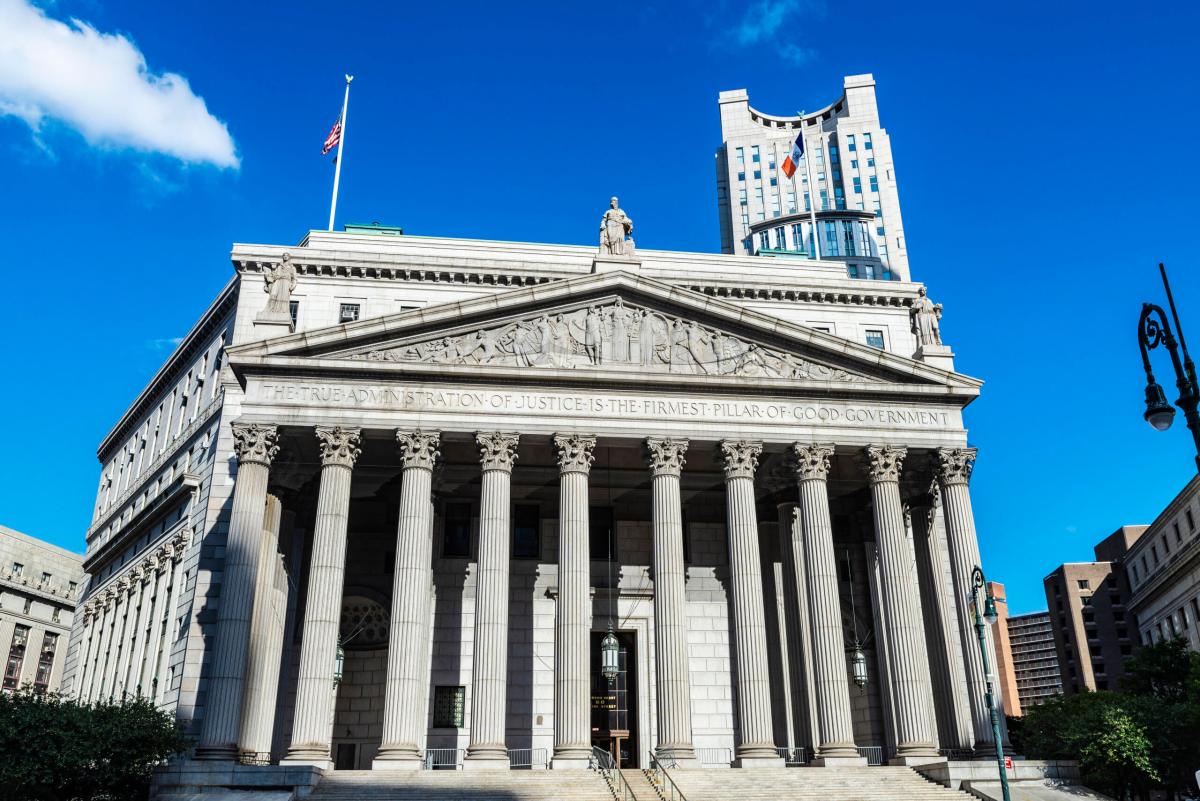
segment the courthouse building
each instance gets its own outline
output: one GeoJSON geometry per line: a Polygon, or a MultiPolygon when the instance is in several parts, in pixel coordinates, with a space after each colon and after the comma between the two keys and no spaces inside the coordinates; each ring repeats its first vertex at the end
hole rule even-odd
{"type": "MultiPolygon", "coordinates": [[[[956,371],[922,284],[852,277],[844,261],[640,250],[627,235],[633,226],[614,198],[601,223],[600,247],[416,237],[376,225],[310,233],[296,246],[238,244],[232,248],[233,277],[104,440],[94,519],[87,533],[88,582],[71,640],[71,694],[89,701],[141,692],[171,710],[197,738],[196,764],[239,762],[382,770],[441,765],[584,767],[596,746],[630,766],[647,766],[651,753],[680,766],[923,763],[947,754],[993,750],[979,647],[963,604],[979,554],[968,486],[974,462],[962,414],[982,383],[956,371]]],[[[581,239],[594,235],[595,219],[580,221],[581,239]]]]}

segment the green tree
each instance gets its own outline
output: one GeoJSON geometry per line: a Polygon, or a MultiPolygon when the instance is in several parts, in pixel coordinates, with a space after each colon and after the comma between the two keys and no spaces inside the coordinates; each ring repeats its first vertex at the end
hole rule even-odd
{"type": "Polygon", "coordinates": [[[54,694],[42,694],[26,690],[0,696],[0,799],[31,801],[131,801],[144,797],[154,768],[169,757],[186,751],[191,745],[171,716],[144,699],[92,705],[83,705],[54,694]]]}

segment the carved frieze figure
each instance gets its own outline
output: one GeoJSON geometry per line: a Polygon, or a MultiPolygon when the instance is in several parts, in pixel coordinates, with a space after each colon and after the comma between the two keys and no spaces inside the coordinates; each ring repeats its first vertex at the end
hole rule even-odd
{"type": "Polygon", "coordinates": [[[602,362],[601,350],[603,342],[602,319],[597,306],[590,306],[584,320],[584,341],[585,351],[591,364],[598,365],[602,362]]]}
{"type": "Polygon", "coordinates": [[[276,317],[281,316],[290,318],[290,297],[297,285],[297,279],[295,267],[291,262],[291,254],[284,252],[279,264],[266,267],[264,274],[265,283],[264,290],[269,296],[267,307],[264,311],[264,316],[276,317]]]}
{"type": "Polygon", "coordinates": [[[619,206],[617,197],[612,197],[610,201],[610,207],[603,215],[600,228],[600,255],[626,256],[633,254],[633,241],[631,237],[627,242],[626,237],[631,234],[633,227],[632,221],[619,206]]]}
{"type": "Polygon", "coordinates": [[[633,306],[616,297],[611,301],[499,323],[493,326],[388,345],[365,353],[347,354],[348,358],[395,362],[414,362],[453,365],[493,365],[523,367],[582,368],[603,365],[619,368],[697,375],[743,376],[795,380],[871,382],[877,380],[740,338],[730,333],[706,327],[693,319],[667,318],[647,308],[633,306]]]}
{"type": "Polygon", "coordinates": [[[913,302],[909,311],[911,328],[920,346],[938,346],[942,345],[939,328],[939,321],[942,314],[942,304],[934,304],[927,297],[925,288],[921,286],[918,290],[918,296],[913,302]]]}

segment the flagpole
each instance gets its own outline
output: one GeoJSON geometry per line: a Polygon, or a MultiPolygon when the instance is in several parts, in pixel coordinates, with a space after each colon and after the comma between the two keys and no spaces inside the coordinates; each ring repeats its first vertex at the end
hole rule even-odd
{"type": "Polygon", "coordinates": [[[346,74],[345,79],[346,83],[344,101],[340,124],[340,133],[336,156],[335,174],[328,228],[331,233],[334,229],[334,223],[340,179],[340,174],[342,163],[342,151],[346,135],[346,127],[349,91],[353,76],[346,74]]]}
{"type": "Polygon", "coordinates": [[[817,226],[816,209],[817,191],[812,179],[811,164],[811,151],[808,146],[807,138],[805,136],[805,152],[804,156],[806,171],[806,175],[809,187],[809,192],[810,218],[811,222],[815,256],[817,260],[821,260],[821,253],[819,239],[819,232],[817,226]]]}

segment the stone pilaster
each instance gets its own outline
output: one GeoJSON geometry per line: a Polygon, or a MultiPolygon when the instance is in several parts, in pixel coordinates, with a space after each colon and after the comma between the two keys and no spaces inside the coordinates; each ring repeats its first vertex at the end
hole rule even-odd
{"type": "Polygon", "coordinates": [[[322,462],[308,580],[292,736],[285,763],[330,767],[332,721],[329,716],[335,691],[334,678],[344,581],[348,517],[353,467],[360,453],[361,429],[337,427],[318,427],[315,432],[319,443],[322,462]]]}
{"type": "Polygon", "coordinates": [[[895,718],[896,754],[895,761],[910,765],[937,759],[936,738],[933,725],[933,702],[919,600],[919,593],[909,548],[903,507],[899,492],[899,479],[907,449],[889,446],[867,446],[864,462],[871,485],[872,507],[879,564],[880,594],[884,623],[888,632],[889,680],[895,718]]]}
{"type": "MultiPolygon", "coordinates": [[[[972,570],[981,563],[968,485],[977,455],[975,448],[940,448],[937,452],[937,478],[941,495],[953,584],[954,597],[959,600],[959,643],[964,659],[967,687],[967,699],[970,706],[974,732],[974,749],[985,754],[993,753],[995,747],[990,718],[985,699],[986,677],[969,605],[972,591],[972,570]]],[[[995,650],[990,626],[984,626],[990,664],[995,669],[995,650]]],[[[1005,722],[1001,713],[1002,744],[1007,748],[1005,722]]],[[[1000,708],[999,687],[996,687],[996,706],[1000,708]]]]}
{"type": "Polygon", "coordinates": [[[136,648],[131,658],[128,682],[126,688],[126,694],[140,697],[143,693],[142,676],[142,668],[152,636],[148,631],[149,625],[153,615],[153,596],[156,580],[156,560],[148,559],[138,567],[140,589],[139,599],[139,616],[136,631],[136,648]]]}
{"type": "Polygon", "coordinates": [[[283,619],[276,616],[272,599],[278,561],[278,542],[282,505],[278,497],[268,494],[259,548],[254,606],[248,655],[244,708],[239,739],[239,752],[259,755],[270,754],[283,638],[283,619]]]}
{"type": "Polygon", "coordinates": [[[114,599],[114,619],[108,648],[106,668],[102,677],[101,700],[113,700],[117,693],[122,656],[125,652],[125,632],[127,628],[132,585],[128,576],[122,576],[115,582],[114,599]]]}
{"type": "Polygon", "coordinates": [[[698,766],[693,743],[687,639],[687,626],[680,476],[688,444],[688,440],[652,437],[646,440],[647,455],[652,475],[652,504],[655,649],[657,688],[657,755],[662,759],[675,761],[680,767],[698,766]]]}
{"type": "Polygon", "coordinates": [[[162,554],[161,549],[151,556],[150,565],[154,587],[153,602],[151,612],[151,637],[147,645],[149,651],[148,656],[142,664],[143,671],[140,677],[141,695],[152,700],[156,695],[155,679],[157,675],[156,668],[156,657],[160,649],[163,635],[162,628],[162,620],[165,610],[171,572],[170,559],[162,554]]]}
{"type": "Polygon", "coordinates": [[[590,601],[589,502],[588,481],[596,440],[594,436],[568,434],[554,436],[560,472],[559,556],[555,659],[555,736],[552,766],[556,768],[585,768],[591,752],[590,721],[590,601]]]}
{"type": "Polygon", "coordinates": [[[519,438],[516,433],[477,433],[476,440],[480,449],[482,470],[473,658],[470,738],[463,768],[489,768],[508,769],[509,765],[505,738],[508,637],[511,473],[516,459],[519,438]]]}
{"type": "Polygon", "coordinates": [[[234,423],[232,427],[238,466],[228,530],[213,655],[209,668],[208,693],[201,739],[195,753],[197,759],[236,759],[239,739],[250,630],[258,561],[258,543],[262,534],[270,464],[278,451],[276,425],[234,423]]]}
{"type": "Polygon", "coordinates": [[[741,737],[734,752],[741,767],[777,766],[782,764],[774,745],[762,577],[754,489],[754,476],[763,445],[759,442],[725,440],[720,443],[719,453],[724,469],[727,497],[727,530],[730,558],[730,587],[732,596],[739,725],[741,737]]]}
{"type": "MultiPolygon", "coordinates": [[[[170,620],[174,618],[174,614],[183,589],[184,572],[180,567],[190,541],[191,531],[185,530],[172,539],[164,548],[164,558],[168,563],[168,580],[164,613],[168,620],[167,635],[171,632],[170,620]]],[[[163,644],[157,662],[153,681],[154,689],[154,703],[159,704],[164,703],[166,694],[170,688],[162,678],[167,675],[167,665],[174,640],[167,638],[163,644]]]]}
{"type": "Polygon", "coordinates": [[[433,511],[431,501],[433,470],[439,456],[440,432],[417,431],[396,431],[397,441],[401,452],[402,478],[391,618],[390,623],[382,743],[373,763],[373,769],[419,769],[422,765],[421,739],[425,729],[429,680],[427,647],[430,640],[432,576],[432,537],[433,511]]]}
{"type": "Polygon", "coordinates": [[[796,443],[793,448],[800,503],[801,526],[793,528],[793,549],[802,553],[806,584],[801,603],[806,603],[810,624],[810,634],[803,644],[811,650],[817,739],[815,744],[816,762],[823,765],[866,764],[859,756],[854,741],[846,657],[827,483],[834,445],[796,443]],[[801,544],[794,541],[797,534],[802,536],[801,544]]]}
{"type": "Polygon", "coordinates": [[[124,699],[134,689],[127,685],[131,677],[131,666],[136,648],[136,640],[140,638],[143,627],[139,625],[142,614],[142,592],[144,577],[144,570],[140,565],[134,567],[129,574],[129,581],[126,599],[126,617],[121,644],[121,655],[115,679],[114,698],[118,700],[124,699]]]}
{"type": "Polygon", "coordinates": [[[87,700],[94,703],[100,699],[107,658],[108,645],[111,638],[111,633],[113,622],[113,609],[115,598],[115,592],[110,588],[99,594],[97,601],[100,617],[98,638],[87,695],[87,700]]]}
{"type": "MultiPolygon", "coordinates": [[[[86,694],[87,682],[91,675],[91,656],[96,643],[97,619],[97,609],[94,601],[88,601],[80,606],[83,622],[84,632],[77,659],[77,666],[71,690],[71,697],[80,702],[86,702],[86,694]]],[[[0,642],[4,641],[5,632],[0,632],[0,642]]]]}

